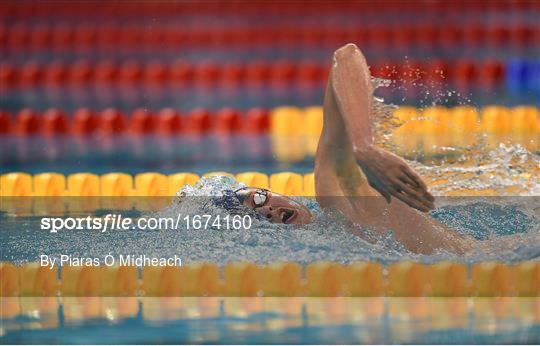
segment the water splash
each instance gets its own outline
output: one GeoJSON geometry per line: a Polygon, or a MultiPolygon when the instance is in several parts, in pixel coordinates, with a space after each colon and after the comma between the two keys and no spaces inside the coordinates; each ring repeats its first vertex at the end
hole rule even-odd
{"type": "MultiPolygon", "coordinates": [[[[494,148],[490,149],[487,142],[486,133],[470,134],[476,138],[466,144],[444,147],[435,145],[430,149],[447,155],[422,161],[408,161],[427,181],[431,188],[432,192],[438,195],[478,195],[535,196],[540,195],[540,157],[536,154],[529,151],[521,145],[512,143],[509,139],[500,138],[501,142],[494,148]]],[[[372,112],[374,120],[375,136],[375,141],[377,145],[393,152],[400,152],[394,140],[395,130],[406,123],[392,115],[398,106],[386,103],[383,98],[374,97],[372,112]]],[[[394,81],[377,78],[372,78],[374,90],[384,87],[396,87],[394,81]]],[[[409,153],[411,157],[422,157],[423,153],[419,150],[409,153]]],[[[455,93],[457,92],[445,88],[445,93],[455,93]]],[[[410,120],[424,120],[421,115],[410,120]]],[[[422,71],[416,71],[418,79],[422,71]]]]}
{"type": "MultiPolygon", "coordinates": [[[[536,259],[540,258],[540,202],[538,196],[493,198],[483,197],[440,198],[432,216],[464,235],[470,235],[478,239],[474,251],[464,256],[442,251],[429,256],[415,254],[408,251],[394,239],[391,232],[382,235],[365,229],[366,240],[351,233],[351,225],[338,212],[322,210],[313,198],[296,198],[313,212],[315,217],[314,222],[301,228],[295,225],[272,224],[261,218],[254,217],[250,229],[221,229],[211,226],[206,229],[189,229],[182,224],[178,227],[158,230],[132,230],[125,232],[89,233],[85,231],[62,232],[61,236],[36,231],[39,227],[39,218],[7,218],[3,215],[1,237],[3,261],[24,262],[36,260],[45,248],[49,255],[56,256],[67,253],[77,256],[102,258],[108,254],[144,254],[158,257],[179,255],[185,264],[195,261],[209,261],[220,264],[236,261],[248,261],[262,264],[283,261],[289,261],[304,264],[319,261],[333,261],[343,263],[358,261],[374,261],[385,263],[406,260],[411,260],[429,263],[441,261],[475,262],[492,260],[506,262],[536,259]]],[[[225,215],[231,212],[218,202],[227,192],[243,186],[229,177],[202,178],[195,187],[185,186],[182,190],[184,197],[181,203],[173,203],[152,216],[176,218],[177,215],[198,215],[202,214],[225,215]]],[[[250,209],[234,211],[249,214],[250,209]]]]}
{"type": "MultiPolygon", "coordinates": [[[[226,263],[232,261],[250,261],[258,263],[266,263],[278,261],[292,261],[303,263],[324,260],[346,263],[356,261],[377,261],[385,263],[408,259],[424,262],[447,260],[471,262],[493,260],[510,262],[540,257],[540,218],[537,211],[533,210],[531,201],[517,198],[512,199],[504,198],[495,199],[481,198],[473,200],[469,198],[455,199],[444,199],[439,202],[439,207],[431,215],[465,235],[470,235],[478,239],[476,250],[468,255],[462,256],[442,251],[430,256],[417,255],[408,251],[398,242],[394,240],[391,231],[382,236],[364,229],[370,241],[354,235],[350,232],[352,226],[338,212],[321,210],[314,199],[306,198],[295,198],[300,202],[306,205],[315,216],[314,223],[301,227],[293,225],[272,224],[262,219],[255,220],[250,230],[215,230],[197,231],[182,229],[175,230],[177,239],[181,239],[178,250],[184,253],[191,253],[189,260],[210,260],[217,263],[226,263]]],[[[210,195],[221,196],[223,192],[243,186],[228,177],[213,177],[203,179],[194,187],[186,186],[179,192],[185,196],[183,203],[171,206],[160,212],[160,216],[171,216],[181,213],[199,211],[207,207],[203,199],[196,198],[210,195]]],[[[215,204],[212,210],[205,209],[219,215],[228,211],[215,204]]]]}
{"type": "MultiPolygon", "coordinates": [[[[403,125],[403,122],[396,118],[393,114],[398,107],[394,105],[385,102],[384,98],[374,96],[373,99],[371,112],[372,112],[374,123],[374,133],[375,141],[377,145],[389,150],[393,151],[397,150],[391,139],[393,135],[393,133],[398,127],[403,125]]],[[[388,87],[392,85],[392,81],[384,79],[372,77],[371,81],[374,90],[384,87],[388,87]]]]}
{"type": "Polygon", "coordinates": [[[416,162],[411,162],[412,166],[428,181],[432,191],[438,195],[491,195],[514,196],[540,196],[540,157],[528,151],[520,145],[513,145],[501,143],[496,149],[485,152],[478,149],[471,150],[455,162],[429,166],[416,162]]]}

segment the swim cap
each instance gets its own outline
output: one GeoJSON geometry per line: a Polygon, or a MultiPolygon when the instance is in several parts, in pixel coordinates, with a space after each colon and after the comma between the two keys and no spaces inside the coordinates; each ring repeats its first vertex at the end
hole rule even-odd
{"type": "Polygon", "coordinates": [[[227,190],[223,191],[222,196],[214,197],[213,202],[214,205],[225,210],[230,214],[249,215],[254,219],[261,220],[265,218],[261,214],[253,209],[248,207],[243,204],[244,200],[249,196],[249,190],[246,188],[241,188],[235,191],[231,190],[227,190]]]}
{"type": "Polygon", "coordinates": [[[243,209],[242,200],[236,195],[235,191],[229,190],[224,190],[222,196],[218,196],[213,198],[214,205],[229,211],[238,210],[243,209]]]}

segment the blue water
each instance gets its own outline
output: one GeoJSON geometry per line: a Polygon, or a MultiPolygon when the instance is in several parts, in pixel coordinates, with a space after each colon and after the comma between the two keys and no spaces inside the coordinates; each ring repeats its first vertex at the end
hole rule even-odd
{"type": "Polygon", "coordinates": [[[275,344],[321,344],[382,343],[499,344],[503,343],[534,344],[540,342],[540,327],[538,316],[534,317],[534,304],[540,303],[538,298],[301,298],[153,298],[133,299],[132,309],[120,311],[120,304],[129,298],[84,298],[66,298],[57,301],[43,314],[34,314],[29,308],[40,303],[39,298],[21,298],[21,305],[27,307],[24,315],[2,320],[3,333],[0,337],[1,343],[128,344],[180,343],[275,344]],[[92,305],[101,307],[96,311],[88,307],[92,305]]]}
{"type": "MultiPolygon", "coordinates": [[[[504,297],[500,298],[359,298],[90,298],[75,297],[21,298],[2,298],[0,343],[118,343],[151,343],[328,344],[377,343],[462,344],[540,344],[540,324],[538,318],[539,298],[504,297]]],[[[338,214],[321,210],[313,199],[297,198],[316,214],[316,222],[302,228],[289,225],[273,225],[255,218],[251,230],[189,230],[182,227],[157,231],[133,230],[122,232],[65,231],[53,234],[39,229],[41,215],[15,216],[9,213],[0,213],[0,261],[24,262],[37,261],[40,254],[58,255],[65,253],[80,257],[103,256],[109,253],[145,254],[151,256],[180,255],[184,265],[194,261],[209,261],[222,264],[232,261],[250,261],[260,263],[291,261],[303,264],[324,260],[346,263],[356,261],[376,261],[384,264],[397,261],[412,260],[428,263],[447,260],[469,263],[494,260],[508,263],[540,259],[540,207],[535,185],[526,185],[516,177],[515,169],[523,169],[531,163],[519,149],[514,155],[488,159],[491,164],[487,182],[460,180],[454,174],[452,182],[458,185],[488,187],[504,189],[508,184],[523,183],[530,192],[522,196],[504,197],[440,197],[431,215],[460,233],[470,235],[477,239],[477,247],[473,253],[463,256],[441,251],[429,256],[412,254],[394,240],[390,231],[372,243],[351,234],[349,227],[338,214]]],[[[226,190],[235,189],[239,185],[227,177],[204,179],[196,186],[183,189],[187,196],[181,204],[168,204],[155,213],[141,212],[134,209],[119,211],[126,216],[171,216],[180,213],[223,213],[217,198],[226,190]]],[[[87,216],[90,212],[60,213],[65,216],[87,216]]],[[[111,211],[103,209],[95,213],[101,215],[111,211]]]]}

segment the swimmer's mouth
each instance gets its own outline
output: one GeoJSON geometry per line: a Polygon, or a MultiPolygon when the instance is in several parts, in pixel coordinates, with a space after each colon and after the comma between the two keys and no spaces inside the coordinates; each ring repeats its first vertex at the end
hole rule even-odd
{"type": "Polygon", "coordinates": [[[296,215],[295,211],[291,210],[284,210],[281,214],[281,218],[283,223],[288,223],[292,221],[296,216],[296,215]]]}

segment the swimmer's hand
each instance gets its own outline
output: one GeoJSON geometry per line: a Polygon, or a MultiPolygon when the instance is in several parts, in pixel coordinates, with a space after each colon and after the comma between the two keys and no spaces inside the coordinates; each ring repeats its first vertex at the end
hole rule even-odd
{"type": "Polygon", "coordinates": [[[429,193],[425,184],[415,171],[410,168],[404,160],[397,156],[387,151],[380,148],[372,146],[356,153],[358,163],[364,172],[370,185],[376,190],[390,203],[392,196],[421,211],[426,212],[434,208],[434,197],[429,193]]]}

